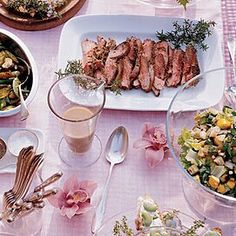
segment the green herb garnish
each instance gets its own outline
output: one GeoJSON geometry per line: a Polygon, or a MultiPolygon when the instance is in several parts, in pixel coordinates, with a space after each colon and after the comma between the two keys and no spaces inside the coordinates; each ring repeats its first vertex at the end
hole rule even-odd
{"type": "Polygon", "coordinates": [[[156,34],[157,38],[162,41],[166,41],[172,43],[175,48],[179,48],[184,47],[191,45],[196,48],[202,49],[204,51],[208,49],[208,45],[204,42],[206,38],[212,34],[212,28],[217,24],[213,21],[207,21],[201,20],[197,22],[192,21],[188,19],[181,24],[179,24],[176,20],[173,24],[174,29],[171,31],[167,32],[161,31],[157,31],[156,34]]]}
{"type": "Polygon", "coordinates": [[[178,4],[182,5],[186,11],[186,7],[190,0],[176,0],[178,4]]]}
{"type": "Polygon", "coordinates": [[[134,236],[134,234],[131,228],[128,226],[127,219],[124,215],[121,220],[122,221],[116,221],[116,222],[113,229],[113,235],[116,236],[123,236],[121,235],[128,236],[134,236]]]}
{"type": "Polygon", "coordinates": [[[73,60],[71,61],[67,61],[67,64],[63,72],[62,68],[61,70],[60,68],[58,72],[54,72],[57,74],[58,78],[59,79],[60,79],[66,76],[73,74],[84,74],[84,73],[81,61],[79,60],[73,60]]]}

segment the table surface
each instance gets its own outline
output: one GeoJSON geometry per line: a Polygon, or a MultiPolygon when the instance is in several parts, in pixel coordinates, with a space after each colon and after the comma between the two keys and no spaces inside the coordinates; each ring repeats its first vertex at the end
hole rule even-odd
{"type": "MultiPolygon", "coordinates": [[[[162,206],[167,206],[174,207],[193,215],[184,198],[181,185],[182,181],[182,176],[171,156],[167,155],[163,162],[154,169],[149,169],[144,159],[142,151],[133,148],[133,142],[140,137],[142,127],[144,122],[151,122],[156,124],[165,122],[166,112],[144,112],[134,111],[104,110],[101,115],[98,123],[97,134],[100,138],[104,147],[109,136],[113,129],[120,125],[125,126],[129,133],[130,144],[127,157],[124,164],[115,167],[111,180],[106,212],[106,219],[115,214],[136,205],[137,197],[146,193],[150,193],[158,202],[162,206]]],[[[9,28],[0,22],[0,27],[9,30],[21,38],[31,51],[36,61],[39,72],[39,85],[37,94],[30,106],[30,116],[25,122],[21,122],[18,115],[13,117],[0,119],[0,127],[15,127],[38,128],[45,134],[46,146],[45,156],[46,162],[43,168],[43,174],[45,177],[58,170],[62,170],[64,174],[61,184],[68,176],[74,173],[80,178],[92,179],[98,182],[100,190],[102,188],[108,173],[109,165],[105,160],[103,155],[93,166],[79,171],[68,168],[60,162],[57,151],[58,143],[61,138],[61,134],[56,120],[49,110],[47,103],[47,93],[50,86],[55,79],[54,73],[56,70],[56,66],[60,35],[63,25],[49,30],[32,32],[20,31],[9,28]]],[[[196,5],[189,7],[186,13],[181,9],[160,9],[145,5],[135,0],[88,0],[77,15],[94,14],[120,14],[180,17],[185,16],[194,19],[200,19],[213,20],[217,22],[216,28],[223,48],[223,23],[221,1],[219,0],[200,0],[196,5]]],[[[64,235],[90,235],[90,228],[92,212],[69,220],[59,214],[58,210],[48,205],[43,209],[43,227],[41,235],[45,236],[64,235]]]]}

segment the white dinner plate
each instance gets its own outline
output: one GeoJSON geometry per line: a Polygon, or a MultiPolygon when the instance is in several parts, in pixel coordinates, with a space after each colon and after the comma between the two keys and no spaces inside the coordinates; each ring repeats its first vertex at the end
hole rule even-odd
{"type": "MultiPolygon", "coordinates": [[[[59,48],[58,65],[58,69],[64,69],[68,60],[82,59],[81,41],[87,38],[92,40],[96,40],[97,35],[114,38],[118,43],[127,39],[127,37],[134,36],[143,39],[149,38],[152,39],[157,40],[155,33],[161,30],[168,31],[173,29],[173,22],[177,21],[181,23],[184,19],[178,18],[169,18],[149,16],[108,15],[92,15],[88,16],[82,16],[76,17],[68,21],[64,26],[61,35],[59,48]]],[[[106,101],[105,108],[110,109],[149,111],[164,111],[168,110],[169,105],[178,88],[169,88],[165,87],[158,98],[152,92],[146,93],[140,89],[134,89],[127,91],[122,91],[122,95],[116,95],[110,91],[106,92],[107,97],[106,101]]],[[[191,99],[195,105],[194,109],[200,109],[205,98],[198,94],[207,94],[208,104],[215,105],[221,98],[223,94],[224,80],[224,76],[223,76],[216,79],[213,84],[208,84],[206,87],[207,80],[201,81],[195,88],[191,88],[187,94],[188,104],[191,104],[191,99]],[[199,102],[196,100],[200,97],[201,98],[199,102]],[[201,91],[208,89],[210,91],[201,91]],[[212,96],[208,95],[213,92],[212,96]]],[[[198,56],[201,72],[211,69],[218,68],[223,66],[223,58],[220,43],[216,31],[213,29],[213,33],[206,41],[209,47],[207,51],[203,52],[202,50],[198,50],[198,56]]]]}

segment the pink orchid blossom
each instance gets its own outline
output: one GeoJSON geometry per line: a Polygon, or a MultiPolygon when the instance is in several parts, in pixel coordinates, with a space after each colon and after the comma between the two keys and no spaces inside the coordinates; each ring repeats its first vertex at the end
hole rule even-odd
{"type": "Polygon", "coordinates": [[[168,149],[165,131],[165,127],[163,123],[157,126],[155,126],[151,123],[144,123],[144,126],[142,132],[142,138],[134,142],[133,147],[136,148],[141,149],[141,148],[145,149],[145,157],[148,163],[149,167],[153,168],[157,166],[162,160],[164,156],[165,151],[168,149]]]}
{"type": "Polygon", "coordinates": [[[75,215],[83,214],[90,210],[92,207],[91,202],[91,198],[97,187],[97,184],[93,181],[89,181],[89,180],[78,182],[76,176],[73,176],[66,180],[64,184],[63,189],[59,189],[58,193],[55,195],[48,198],[49,202],[55,207],[60,209],[61,215],[66,216],[70,219],[75,215]]]}

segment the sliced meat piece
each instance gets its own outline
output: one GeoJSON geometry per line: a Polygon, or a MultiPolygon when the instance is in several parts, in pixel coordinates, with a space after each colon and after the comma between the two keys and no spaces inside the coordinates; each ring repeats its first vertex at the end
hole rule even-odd
{"type": "Polygon", "coordinates": [[[105,38],[102,36],[98,35],[97,38],[97,45],[100,47],[106,47],[107,42],[105,38]]]}
{"type": "Polygon", "coordinates": [[[159,53],[163,55],[164,60],[165,64],[165,68],[167,69],[169,58],[169,46],[167,42],[165,41],[162,41],[155,43],[154,47],[154,51],[155,55],[159,54],[159,53]]]}
{"type": "Polygon", "coordinates": [[[140,71],[139,76],[138,76],[141,88],[145,91],[147,92],[151,91],[152,86],[152,82],[149,69],[149,63],[147,58],[145,58],[147,57],[143,55],[141,56],[140,71]]]}
{"type": "Polygon", "coordinates": [[[154,45],[154,41],[153,41],[150,39],[145,39],[142,46],[143,50],[143,53],[145,57],[146,57],[148,62],[152,62],[153,49],[154,45]]]}
{"type": "Polygon", "coordinates": [[[83,58],[85,58],[86,60],[87,53],[93,50],[97,45],[97,43],[91,40],[87,39],[86,39],[81,42],[81,43],[83,58]]]}
{"type": "Polygon", "coordinates": [[[139,74],[140,70],[141,57],[142,51],[142,41],[140,39],[136,39],[136,46],[137,54],[133,69],[130,78],[131,76],[131,80],[133,80],[137,78],[139,74]]]}
{"type": "Polygon", "coordinates": [[[199,74],[200,72],[200,71],[197,58],[197,54],[196,49],[192,46],[188,46],[186,49],[184,59],[183,74],[181,82],[182,86],[184,84],[195,76],[199,74]]]}
{"type": "Polygon", "coordinates": [[[166,80],[166,85],[172,87],[176,87],[180,83],[182,78],[183,64],[184,58],[184,54],[183,50],[179,49],[175,49],[174,51],[173,58],[172,75],[171,77],[166,80]]]}
{"type": "Polygon", "coordinates": [[[106,82],[105,76],[104,75],[102,71],[100,70],[96,70],[94,74],[94,77],[98,79],[99,81],[103,81],[106,82]]]}
{"type": "Polygon", "coordinates": [[[163,88],[165,84],[165,81],[156,77],[155,76],[154,81],[152,86],[152,90],[155,95],[155,96],[159,96],[160,94],[160,92],[163,88]]]}
{"type": "Polygon", "coordinates": [[[169,56],[168,65],[167,74],[166,75],[167,79],[171,77],[172,77],[173,63],[174,48],[173,50],[170,46],[169,49],[169,56]]]}
{"type": "Polygon", "coordinates": [[[139,79],[134,79],[136,80],[133,80],[132,84],[134,88],[140,88],[140,83],[139,79]]]}
{"type": "Polygon", "coordinates": [[[114,39],[108,38],[106,46],[109,51],[115,48],[116,46],[116,41],[114,39]]]}
{"type": "Polygon", "coordinates": [[[112,59],[119,59],[125,56],[129,53],[130,49],[130,47],[129,43],[125,41],[126,42],[123,42],[118,45],[112,50],[110,51],[109,56],[112,59]]]}
{"type": "Polygon", "coordinates": [[[131,81],[130,77],[132,70],[133,65],[132,64],[128,56],[126,56],[122,59],[121,59],[123,62],[123,71],[121,81],[121,87],[124,89],[130,89],[131,87],[131,81]]]}
{"type": "Polygon", "coordinates": [[[136,40],[138,40],[134,37],[129,38],[131,39],[127,39],[127,43],[128,42],[130,46],[130,50],[128,54],[128,57],[132,63],[134,63],[136,59],[137,55],[137,47],[136,40]]]}
{"type": "Polygon", "coordinates": [[[166,69],[165,60],[163,54],[159,53],[157,53],[154,59],[154,76],[158,78],[158,79],[165,80],[166,76],[166,69]]]}
{"type": "Polygon", "coordinates": [[[108,85],[112,84],[111,83],[115,78],[117,74],[117,61],[116,59],[112,59],[110,56],[110,52],[105,63],[104,70],[104,75],[106,79],[106,84],[108,85]]]}

